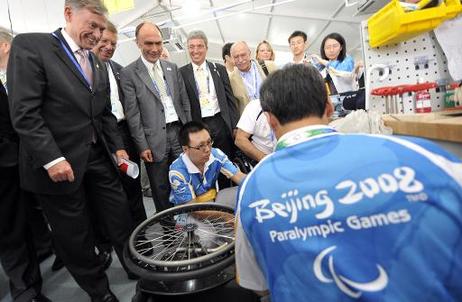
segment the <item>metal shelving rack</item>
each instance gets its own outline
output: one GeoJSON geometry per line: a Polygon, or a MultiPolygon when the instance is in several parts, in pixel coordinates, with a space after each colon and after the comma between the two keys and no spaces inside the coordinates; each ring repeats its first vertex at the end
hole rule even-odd
{"type": "MultiPolygon", "coordinates": [[[[377,69],[370,74],[367,71],[365,76],[366,86],[366,109],[378,111],[386,114],[385,97],[370,95],[370,91],[375,88],[386,86],[392,86],[406,84],[416,84],[419,78],[425,81],[433,82],[444,79],[451,80],[448,70],[446,57],[434,35],[432,32],[425,33],[405,42],[374,48],[370,47],[368,41],[367,21],[363,21],[361,25],[361,37],[364,61],[366,71],[370,70],[375,64],[382,64],[390,67],[390,74],[382,81],[379,80],[382,76],[377,69]]],[[[432,99],[432,111],[439,111],[443,109],[444,103],[444,91],[436,91],[432,88],[430,92],[432,99]]],[[[400,113],[414,113],[414,108],[413,95],[404,95],[398,106],[400,113]]]]}

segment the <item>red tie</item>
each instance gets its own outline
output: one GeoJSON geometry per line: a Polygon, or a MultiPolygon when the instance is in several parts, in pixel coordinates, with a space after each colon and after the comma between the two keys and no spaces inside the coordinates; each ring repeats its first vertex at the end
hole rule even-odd
{"type": "Polygon", "coordinates": [[[93,81],[92,74],[92,70],[91,65],[89,60],[87,51],[83,49],[80,49],[76,51],[79,63],[90,85],[92,85],[92,79],[93,81]]]}

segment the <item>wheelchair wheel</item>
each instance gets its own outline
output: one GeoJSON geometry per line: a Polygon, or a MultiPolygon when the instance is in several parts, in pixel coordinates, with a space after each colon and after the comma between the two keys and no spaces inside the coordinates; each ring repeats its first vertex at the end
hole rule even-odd
{"type": "MultiPolygon", "coordinates": [[[[220,275],[234,263],[234,218],[233,209],[225,206],[213,203],[199,203],[196,204],[177,206],[156,214],[142,223],[135,229],[130,238],[124,256],[127,267],[135,274],[139,276],[143,281],[157,281],[155,288],[173,288],[172,284],[186,281],[208,279],[206,287],[210,288],[210,278],[213,274],[220,275]]],[[[220,277],[216,281],[222,284],[226,278],[220,277]]],[[[195,288],[196,292],[202,288],[195,288]]]]}

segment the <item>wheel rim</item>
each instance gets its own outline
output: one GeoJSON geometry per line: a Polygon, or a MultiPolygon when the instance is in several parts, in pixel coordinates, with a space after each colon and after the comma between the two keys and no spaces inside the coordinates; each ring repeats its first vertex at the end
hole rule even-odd
{"type": "Polygon", "coordinates": [[[155,215],[138,226],[132,234],[129,241],[129,250],[132,257],[139,266],[152,271],[163,272],[188,272],[218,263],[232,255],[234,250],[234,244],[233,209],[222,205],[211,203],[194,204],[178,206],[164,211],[155,215]]]}

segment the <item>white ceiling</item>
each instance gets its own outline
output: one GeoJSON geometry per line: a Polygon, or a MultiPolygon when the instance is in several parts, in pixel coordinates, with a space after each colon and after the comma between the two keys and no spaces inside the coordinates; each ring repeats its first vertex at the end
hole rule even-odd
{"type": "MultiPolygon", "coordinates": [[[[355,16],[356,6],[346,7],[345,0],[161,0],[134,0],[135,8],[131,10],[111,15],[110,19],[121,29],[135,26],[142,20],[149,20],[176,28],[178,34],[184,36],[192,29],[201,29],[206,33],[209,39],[209,57],[214,59],[221,60],[221,46],[225,43],[244,39],[253,48],[263,39],[269,40],[276,52],[276,60],[282,63],[290,57],[287,38],[295,30],[301,30],[307,32],[309,44],[308,53],[319,53],[319,49],[322,38],[327,34],[333,32],[338,32],[346,38],[348,53],[360,58],[360,43],[359,30],[361,21],[365,20],[368,16],[355,16]],[[198,2],[200,9],[194,16],[188,16],[183,7],[188,5],[188,2],[198,2]]],[[[0,0],[0,26],[10,27],[9,16],[15,33],[52,31],[63,25],[63,6],[64,0],[0,0]]],[[[125,65],[140,56],[138,50],[132,41],[120,43],[115,59],[125,65]]],[[[176,53],[173,60],[182,65],[187,59],[187,54],[176,53]]],[[[127,36],[121,34],[118,41],[127,40],[127,36]]]]}

